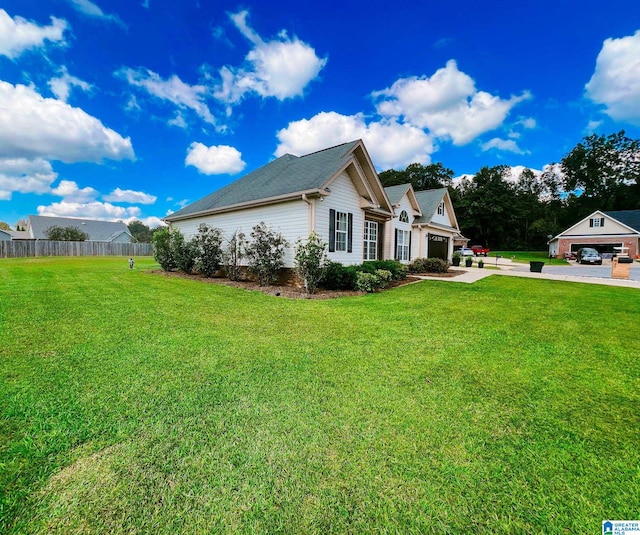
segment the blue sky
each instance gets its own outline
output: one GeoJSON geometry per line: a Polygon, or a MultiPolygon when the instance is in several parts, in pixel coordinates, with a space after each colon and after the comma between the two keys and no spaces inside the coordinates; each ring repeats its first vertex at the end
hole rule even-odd
{"type": "Polygon", "coordinates": [[[441,162],[459,175],[474,173],[484,165],[526,166],[536,170],[559,160],[589,133],[607,134],[624,129],[630,137],[640,138],[640,6],[636,0],[507,2],[495,1],[313,1],[243,2],[199,0],[0,0],[0,220],[11,224],[31,214],[122,220],[140,219],[154,227],[161,218],[287,152],[299,155],[361,137],[379,171],[412,163],[441,162]]]}

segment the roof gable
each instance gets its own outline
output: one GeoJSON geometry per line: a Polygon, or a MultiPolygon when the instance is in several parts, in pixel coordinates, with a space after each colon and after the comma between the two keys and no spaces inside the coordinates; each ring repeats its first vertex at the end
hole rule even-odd
{"type": "Polygon", "coordinates": [[[394,208],[401,202],[402,198],[406,195],[414,211],[420,216],[422,215],[422,211],[416,196],[416,194],[411,183],[403,184],[385,187],[385,192],[394,208]]]}
{"type": "Polygon", "coordinates": [[[88,241],[111,242],[115,237],[125,233],[131,236],[127,226],[121,221],[116,222],[96,220],[30,215],[28,218],[28,228],[30,235],[33,239],[47,239],[46,230],[53,226],[64,227],[75,227],[88,234],[88,241]]]}
{"type": "MultiPolygon", "coordinates": [[[[635,233],[640,234],[640,210],[615,211],[607,212],[598,210],[585,217],[549,240],[550,243],[564,236],[581,235],[589,234],[593,230],[591,227],[587,229],[582,228],[590,219],[597,218],[604,218],[613,222],[614,226],[618,226],[618,229],[626,231],[628,228],[629,233],[635,233]]],[[[610,233],[609,226],[596,228],[600,229],[606,229],[606,233],[610,233]]]]}
{"type": "Polygon", "coordinates": [[[640,233],[640,210],[626,210],[622,211],[612,211],[604,212],[604,214],[614,219],[633,230],[640,233]]]}
{"type": "Polygon", "coordinates": [[[370,198],[373,203],[381,205],[391,213],[391,207],[361,139],[322,150],[300,157],[287,154],[263,166],[218,190],[200,199],[165,218],[170,221],[263,203],[273,202],[297,195],[313,193],[320,195],[329,195],[328,185],[344,170],[348,173],[360,195],[370,198]]]}

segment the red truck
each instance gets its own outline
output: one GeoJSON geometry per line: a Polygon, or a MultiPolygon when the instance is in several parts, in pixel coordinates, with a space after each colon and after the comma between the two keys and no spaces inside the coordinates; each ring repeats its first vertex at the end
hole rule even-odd
{"type": "Polygon", "coordinates": [[[479,245],[474,245],[470,248],[473,252],[474,256],[483,256],[487,257],[490,250],[489,248],[484,248],[483,246],[479,245]]]}

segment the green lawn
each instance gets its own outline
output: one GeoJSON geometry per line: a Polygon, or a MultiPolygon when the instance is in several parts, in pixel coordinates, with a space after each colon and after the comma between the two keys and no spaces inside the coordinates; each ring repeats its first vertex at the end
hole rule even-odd
{"type": "Polygon", "coordinates": [[[490,277],[472,285],[429,280],[378,294],[324,301],[289,300],[217,285],[149,274],[153,261],[139,259],[131,272],[125,259],[0,259],[0,533],[8,533],[342,533],[532,533],[599,533],[603,519],[638,519],[640,499],[640,367],[637,351],[640,298],[638,290],[506,277],[490,277]]]}
{"type": "Polygon", "coordinates": [[[525,263],[527,264],[531,261],[542,261],[549,265],[567,265],[571,264],[562,258],[549,258],[549,254],[548,251],[491,251],[488,257],[496,257],[497,254],[505,258],[509,258],[518,263],[525,263]]]}

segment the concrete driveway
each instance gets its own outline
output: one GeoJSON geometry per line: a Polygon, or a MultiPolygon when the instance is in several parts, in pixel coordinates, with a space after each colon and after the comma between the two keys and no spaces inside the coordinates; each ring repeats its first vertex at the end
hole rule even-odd
{"type": "MultiPolygon", "coordinates": [[[[611,279],[611,260],[605,260],[602,265],[581,265],[573,262],[568,266],[557,266],[545,265],[543,268],[543,274],[557,275],[566,276],[611,279]]],[[[630,280],[640,281],[640,263],[634,262],[631,266],[630,280]]],[[[529,266],[524,264],[511,263],[511,271],[529,271],[529,266]]]]}

